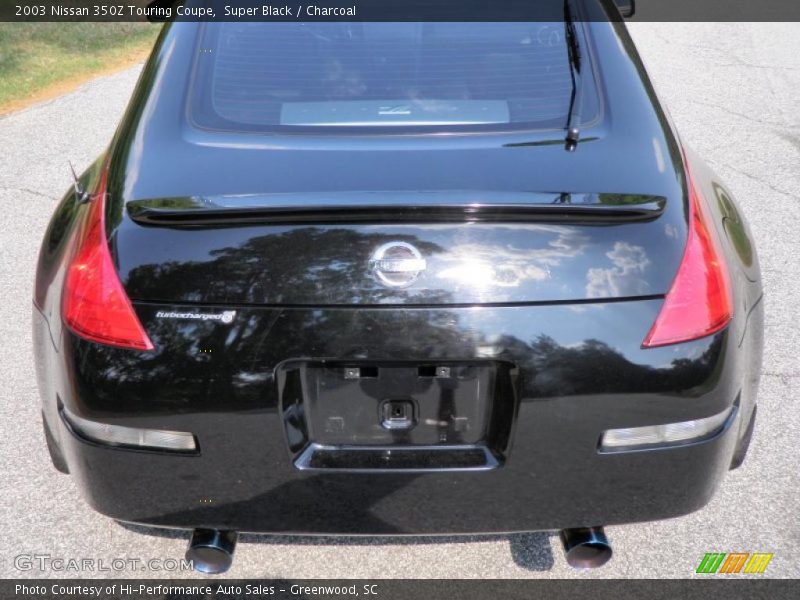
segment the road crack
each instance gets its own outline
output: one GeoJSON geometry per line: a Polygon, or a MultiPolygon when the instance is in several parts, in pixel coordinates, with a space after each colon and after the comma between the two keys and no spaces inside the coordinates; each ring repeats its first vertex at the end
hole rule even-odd
{"type": "Polygon", "coordinates": [[[57,202],[58,198],[27,188],[12,188],[8,187],[0,186],[0,191],[15,193],[26,193],[43,198],[57,202]]]}

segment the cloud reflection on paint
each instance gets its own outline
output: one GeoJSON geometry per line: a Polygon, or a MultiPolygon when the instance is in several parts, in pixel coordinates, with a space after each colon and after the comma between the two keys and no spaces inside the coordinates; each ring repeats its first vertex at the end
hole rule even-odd
{"type": "Polygon", "coordinates": [[[510,244],[503,245],[465,244],[454,246],[446,256],[442,257],[446,266],[437,273],[437,277],[456,281],[461,284],[479,289],[494,287],[516,287],[530,281],[543,281],[552,277],[551,268],[558,266],[566,259],[572,258],[583,251],[588,241],[585,236],[570,229],[562,228],[558,229],[552,228],[558,236],[543,247],[535,248],[517,248],[510,244]]]}
{"type": "Polygon", "coordinates": [[[627,297],[648,294],[650,285],[644,275],[647,268],[651,263],[643,247],[625,242],[616,242],[612,250],[606,253],[614,266],[605,268],[592,268],[588,270],[586,292],[588,297],[593,298],[616,297],[627,297]]]}

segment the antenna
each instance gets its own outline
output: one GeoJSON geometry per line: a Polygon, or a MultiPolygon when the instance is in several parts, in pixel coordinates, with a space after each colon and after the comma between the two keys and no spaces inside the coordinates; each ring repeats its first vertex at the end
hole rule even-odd
{"type": "Polygon", "coordinates": [[[85,190],[81,184],[77,174],[71,161],[68,162],[73,180],[73,186],[76,198],[80,204],[88,203],[91,199],[91,195],[85,190]]]}

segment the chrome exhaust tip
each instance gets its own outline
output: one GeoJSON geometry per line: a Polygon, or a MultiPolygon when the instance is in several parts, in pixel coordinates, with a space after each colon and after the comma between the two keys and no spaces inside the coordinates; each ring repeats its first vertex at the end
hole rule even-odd
{"type": "Polygon", "coordinates": [[[561,529],[560,536],[568,564],[573,568],[584,569],[597,568],[602,566],[610,560],[613,554],[611,546],[602,527],[591,527],[587,528],[561,529]]]}
{"type": "Polygon", "coordinates": [[[185,556],[187,560],[191,561],[194,570],[207,574],[218,574],[226,572],[232,564],[238,533],[234,531],[205,529],[195,529],[185,556]]]}

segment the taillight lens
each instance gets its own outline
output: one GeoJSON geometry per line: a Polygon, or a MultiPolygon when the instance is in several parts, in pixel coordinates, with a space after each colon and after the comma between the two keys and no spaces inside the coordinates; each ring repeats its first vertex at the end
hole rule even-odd
{"type": "Polygon", "coordinates": [[[732,317],[732,301],[729,277],[722,253],[711,230],[713,224],[705,214],[705,210],[692,179],[687,163],[687,179],[690,213],[688,238],[683,258],[674,281],[656,320],[642,345],[645,349],[697,339],[718,332],[728,324],[732,317]]]}
{"type": "Polygon", "coordinates": [[[111,257],[105,233],[105,204],[107,173],[104,169],[93,199],[88,208],[66,276],[64,284],[62,314],[66,325],[80,337],[96,342],[122,348],[141,350],[154,350],[153,345],[138,319],[119,279],[111,257]]]}

